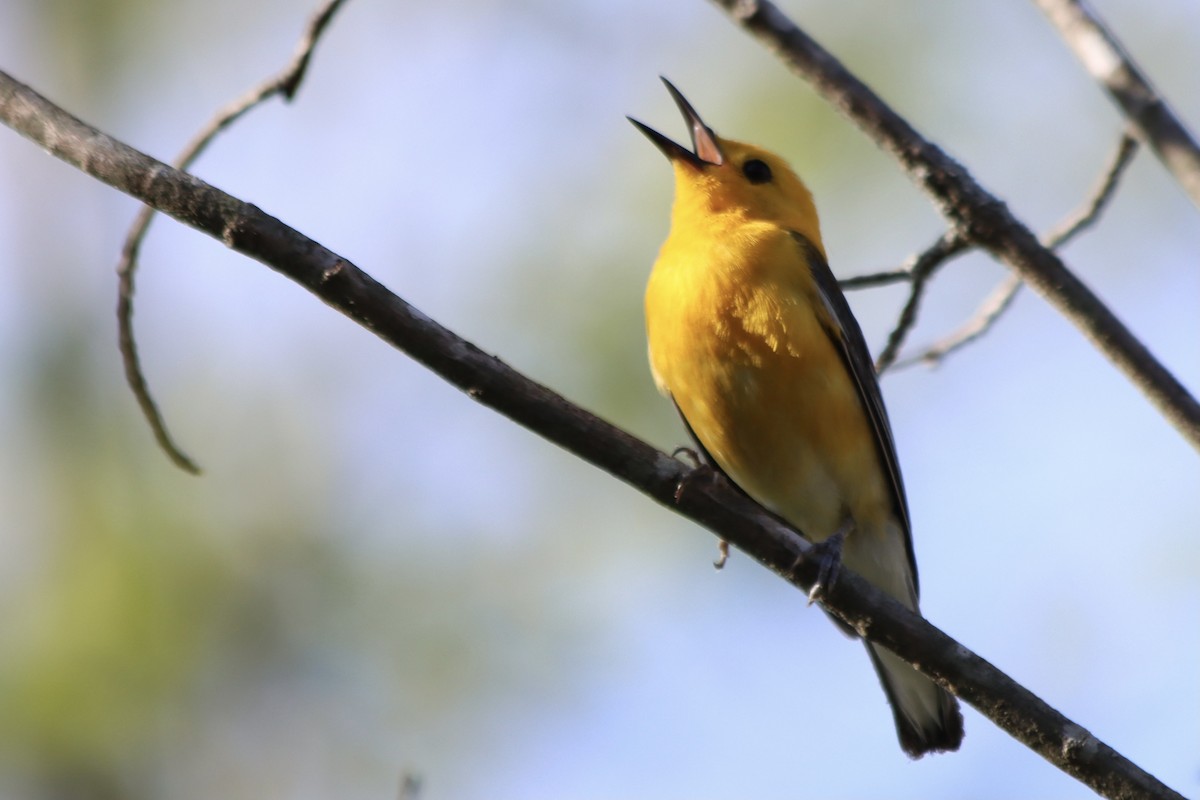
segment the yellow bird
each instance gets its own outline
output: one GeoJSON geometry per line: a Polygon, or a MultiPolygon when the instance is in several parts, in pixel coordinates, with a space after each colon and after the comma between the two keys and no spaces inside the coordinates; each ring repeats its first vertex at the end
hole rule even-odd
{"type": "MultiPolygon", "coordinates": [[[[865,339],[828,265],[811,193],[784,161],[769,151],[716,136],[674,86],[663,79],[689,126],[694,153],[634,119],[629,119],[671,160],[676,180],[670,232],[650,275],[645,301],[650,367],[659,390],[673,400],[707,461],[759,503],[792,523],[814,542],[827,542],[849,568],[918,613],[918,583],[907,504],[891,431],[865,339]]],[[[901,746],[910,757],[959,748],[963,735],[962,716],[955,698],[888,650],[868,643],[867,648],[891,705],[901,746]]]]}

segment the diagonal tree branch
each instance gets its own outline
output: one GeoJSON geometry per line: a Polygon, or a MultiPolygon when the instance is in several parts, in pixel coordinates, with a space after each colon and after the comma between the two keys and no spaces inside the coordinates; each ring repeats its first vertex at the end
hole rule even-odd
{"type": "MultiPolygon", "coordinates": [[[[154,207],[146,206],[140,211],[126,237],[117,269],[118,279],[118,341],[127,381],[160,447],[178,467],[193,474],[200,473],[199,466],[176,445],[150,392],[141,365],[132,325],[135,278],[140,248],[155,212],[154,207]]],[[[221,110],[186,146],[172,164],[177,168],[185,171],[214,139],[217,135],[250,110],[276,95],[280,95],[289,102],[293,99],[305,75],[313,52],[322,34],[344,0],[327,0],[311,18],[294,51],[291,61],[279,74],[265,81],[221,110]]]]}
{"type": "MultiPolygon", "coordinates": [[[[64,161],[278,271],[476,399],[711,530],[804,591],[810,590],[819,573],[819,559],[809,558],[809,544],[722,479],[686,482],[687,467],[527,378],[430,319],[343,258],[249,204],[143,154],[81,122],[0,71],[0,120],[64,161]]],[[[843,567],[837,582],[822,597],[822,605],[866,638],[888,647],[961,697],[1039,754],[1109,798],[1181,798],[1173,791],[1059,713],[990,664],[843,567]]]]}
{"type": "Polygon", "coordinates": [[[1150,400],[1193,446],[1200,450],[1200,404],[1084,283],[1069,271],[1059,256],[1039,243],[1035,235],[1011,214],[1006,205],[981,187],[963,167],[923,137],[830,54],[766,0],[715,0],[736,22],[778,55],[790,68],[809,81],[824,98],[854,121],[871,139],[898,159],[908,175],[930,195],[950,224],[970,242],[984,248],[1015,272],[1076,325],[1150,400]]]}
{"type": "Polygon", "coordinates": [[[1139,137],[1146,142],[1195,204],[1200,208],[1200,147],[1161,95],[1157,92],[1099,17],[1082,0],[1034,0],[1092,76],[1099,81],[1112,99],[1120,108],[1139,137]]]}

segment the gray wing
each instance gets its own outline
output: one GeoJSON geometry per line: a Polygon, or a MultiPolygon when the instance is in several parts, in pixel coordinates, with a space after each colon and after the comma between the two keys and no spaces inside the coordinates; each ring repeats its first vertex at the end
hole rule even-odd
{"type": "Polygon", "coordinates": [[[896,454],[893,436],[870,354],[862,332],[837,282],[821,252],[803,235],[792,231],[792,236],[802,249],[821,298],[829,314],[837,324],[837,330],[827,330],[856,386],[860,400],[872,424],[880,462],[890,479],[896,515],[904,529],[905,543],[915,591],[919,594],[916,566],[911,537],[910,521],[905,492],[896,454]]]}

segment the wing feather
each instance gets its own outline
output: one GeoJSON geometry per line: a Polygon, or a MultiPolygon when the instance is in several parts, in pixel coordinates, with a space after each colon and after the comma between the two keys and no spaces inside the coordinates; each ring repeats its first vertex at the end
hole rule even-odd
{"type": "Polygon", "coordinates": [[[913,587],[919,594],[908,507],[891,428],[871,357],[864,336],[836,279],[819,249],[804,236],[793,231],[792,236],[801,248],[824,306],[835,327],[826,326],[826,331],[835,344],[847,371],[852,377],[862,404],[874,429],[876,445],[881,464],[889,477],[896,515],[903,528],[907,555],[912,574],[913,587]]]}

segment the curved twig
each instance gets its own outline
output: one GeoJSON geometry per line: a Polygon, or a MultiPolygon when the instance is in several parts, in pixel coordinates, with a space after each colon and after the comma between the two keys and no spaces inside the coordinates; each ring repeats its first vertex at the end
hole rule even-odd
{"type": "MultiPolygon", "coordinates": [[[[117,268],[118,284],[117,316],[118,322],[118,342],[127,381],[160,447],[179,468],[197,475],[201,470],[175,443],[150,392],[142,370],[132,323],[135,275],[139,250],[155,213],[155,208],[147,206],[140,211],[126,236],[117,268]]],[[[212,120],[197,133],[173,162],[173,166],[185,171],[220,132],[250,110],[274,96],[281,95],[288,101],[293,99],[305,75],[313,52],[323,32],[344,0],[326,0],[325,4],[312,16],[287,66],[275,76],[265,81],[219,111],[212,120]]]]}
{"type": "Polygon", "coordinates": [[[1065,244],[1079,233],[1094,224],[1103,209],[1113,197],[1120,178],[1138,151],[1138,141],[1125,131],[1105,166],[1100,179],[1087,200],[1071,215],[1042,237],[1043,246],[1052,249],[1056,249],[1065,244]]]}

